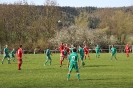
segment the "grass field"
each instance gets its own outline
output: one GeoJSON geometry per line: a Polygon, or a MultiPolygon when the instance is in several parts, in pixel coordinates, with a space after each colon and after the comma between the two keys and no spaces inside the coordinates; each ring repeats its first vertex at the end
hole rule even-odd
{"type": "MultiPolygon", "coordinates": [[[[63,63],[63,67],[59,67],[59,54],[53,54],[52,57],[52,65],[50,66],[48,62],[46,66],[43,66],[45,59],[45,55],[43,54],[36,54],[34,55],[30,54],[26,54],[23,58],[22,70],[17,70],[17,59],[15,62],[11,61],[11,64],[7,64],[7,62],[6,58],[4,64],[0,64],[0,88],[133,88],[133,54],[130,54],[130,57],[128,58],[127,59],[124,53],[119,54],[118,52],[117,56],[118,60],[117,61],[113,59],[111,62],[110,58],[110,54],[106,53],[102,53],[100,58],[95,58],[95,54],[90,54],[91,60],[86,59],[85,62],[85,66],[80,68],[80,71],[81,79],[79,82],[76,77],[76,72],[73,70],[71,74],[71,77],[69,81],[66,80],[67,78],[68,69],[66,64],[67,62],[67,60],[66,59],[63,63]]],[[[2,56],[1,54],[0,58],[2,58],[2,56]]]]}

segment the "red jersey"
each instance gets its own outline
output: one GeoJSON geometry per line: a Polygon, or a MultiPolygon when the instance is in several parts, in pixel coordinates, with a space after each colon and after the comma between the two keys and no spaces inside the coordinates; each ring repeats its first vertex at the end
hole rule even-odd
{"type": "Polygon", "coordinates": [[[59,48],[60,50],[60,54],[61,52],[64,48],[63,44],[62,46],[61,44],[59,48]]]}
{"type": "Polygon", "coordinates": [[[83,50],[84,48],[84,52],[88,52],[88,47],[84,47],[83,50]]]}
{"type": "Polygon", "coordinates": [[[17,52],[17,56],[20,57],[22,57],[22,52],[23,54],[22,48],[19,48],[17,52]]]}
{"type": "Polygon", "coordinates": [[[130,47],[128,46],[126,46],[125,49],[126,51],[130,51],[130,47]]]}
{"type": "Polygon", "coordinates": [[[69,52],[69,48],[70,47],[66,46],[64,47],[67,52],[68,54],[69,52]]]}

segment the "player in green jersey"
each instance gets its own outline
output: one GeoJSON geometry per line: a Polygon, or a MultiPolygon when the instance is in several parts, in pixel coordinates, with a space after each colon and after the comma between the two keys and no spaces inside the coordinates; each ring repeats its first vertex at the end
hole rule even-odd
{"type": "Polygon", "coordinates": [[[117,60],[116,55],[117,50],[116,49],[114,46],[115,45],[112,45],[111,52],[111,61],[113,57],[117,60]]]}
{"type": "Polygon", "coordinates": [[[84,56],[84,50],[81,46],[80,44],[79,46],[79,50],[78,50],[80,55],[80,59],[83,67],[85,65],[84,60],[83,62],[84,56]]]}
{"type": "Polygon", "coordinates": [[[46,66],[46,64],[50,59],[50,64],[48,65],[51,65],[52,60],[50,54],[51,56],[51,52],[49,48],[47,48],[46,53],[46,62],[44,62],[44,66],[46,66]]]}
{"type": "Polygon", "coordinates": [[[11,60],[12,58],[14,62],[15,60],[15,50],[14,47],[10,54],[11,58],[11,60]]]}
{"type": "Polygon", "coordinates": [[[68,62],[68,66],[69,70],[67,76],[67,80],[71,79],[70,78],[70,74],[73,68],[74,68],[77,74],[78,81],[80,79],[79,68],[78,69],[79,63],[78,54],[76,52],[76,48],[74,48],[72,53],[69,55],[68,62]]]}
{"type": "Polygon", "coordinates": [[[76,48],[74,44],[72,44],[70,48],[69,47],[70,53],[72,53],[74,48],[76,48]]]}
{"type": "Polygon", "coordinates": [[[100,50],[101,50],[99,45],[98,45],[95,47],[96,57],[97,58],[101,57],[100,56],[100,50]]]}
{"type": "Polygon", "coordinates": [[[4,49],[4,53],[3,51],[4,55],[4,56],[2,60],[2,65],[4,63],[4,59],[7,58],[8,58],[8,64],[10,64],[10,58],[8,49],[8,45],[7,44],[5,48],[4,49]]]}

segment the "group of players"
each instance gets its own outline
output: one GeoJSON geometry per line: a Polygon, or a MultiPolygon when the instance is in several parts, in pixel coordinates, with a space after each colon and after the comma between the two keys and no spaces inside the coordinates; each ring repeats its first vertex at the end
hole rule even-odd
{"type": "MultiPolygon", "coordinates": [[[[88,46],[84,45],[84,47],[83,47],[80,45],[79,44],[78,50],[77,49],[77,47],[76,47],[72,44],[70,48],[67,44],[65,46],[62,42],[60,46],[59,45],[60,57],[60,66],[61,68],[63,64],[61,63],[65,60],[63,59],[67,59],[68,61],[67,65],[69,69],[67,76],[67,80],[69,80],[70,76],[70,74],[73,68],[74,68],[77,74],[78,81],[80,78],[79,69],[81,65],[84,66],[85,64],[83,60],[87,58],[87,56],[89,60],[90,58],[89,54],[89,50],[88,46]],[[78,54],[77,52],[78,51],[79,53],[80,57],[80,61],[78,58],[78,54]]],[[[112,45],[111,50],[111,61],[113,57],[117,60],[116,55],[117,49],[113,46],[115,45],[112,45]]],[[[98,44],[95,48],[96,56],[96,58],[99,58],[100,56],[100,51],[102,51],[102,50],[98,44]]],[[[47,59],[45,63],[44,62],[44,66],[46,66],[46,64],[48,61],[49,59],[50,61],[50,66],[51,64],[50,50],[48,49],[47,48],[46,53],[47,59]]],[[[127,44],[125,47],[124,51],[126,52],[126,56],[129,57],[129,53],[131,50],[130,46],[127,44]]]]}
{"type": "Polygon", "coordinates": [[[18,70],[21,70],[22,60],[22,53],[23,53],[22,49],[22,45],[20,45],[16,53],[13,47],[13,49],[9,55],[8,45],[7,44],[5,48],[4,49],[4,53],[3,51],[4,55],[2,60],[2,64],[4,64],[5,57],[6,58],[8,58],[8,64],[12,64],[10,62],[11,58],[14,62],[15,60],[15,54],[17,54],[18,62],[18,70]]]}
{"type": "MultiPolygon", "coordinates": [[[[80,44],[78,47],[78,51],[77,48],[77,47],[72,44],[70,48],[67,44],[65,46],[62,42],[61,44],[58,49],[59,49],[60,53],[60,67],[62,67],[64,59],[67,59],[68,61],[67,65],[69,69],[67,77],[67,80],[69,80],[70,76],[70,74],[73,68],[74,68],[77,73],[77,77],[79,81],[80,77],[79,70],[80,66],[84,66],[85,65],[84,61],[84,57],[86,60],[87,56],[89,60],[90,58],[89,54],[89,50],[88,46],[84,45],[84,47],[83,48],[80,44]],[[79,52],[80,56],[80,61],[79,58],[77,51],[79,52]]],[[[14,58],[15,51],[14,48],[11,52],[11,56],[9,54],[8,45],[6,45],[6,47],[4,49],[4,56],[2,60],[2,64],[4,64],[4,59],[7,58],[8,58],[8,64],[10,64],[10,62],[11,58],[14,58]]],[[[22,45],[20,45],[16,53],[17,54],[18,62],[18,70],[21,70],[22,60],[22,56],[23,52],[22,49],[22,45]]],[[[50,66],[52,61],[50,54],[51,56],[51,53],[49,47],[46,51],[46,59],[47,57],[45,64],[44,62],[44,66],[46,66],[46,64],[50,59],[50,66]]],[[[116,49],[114,46],[115,45],[112,45],[111,52],[111,61],[113,57],[117,60],[116,55],[117,50],[116,49]]],[[[99,45],[98,44],[95,48],[96,56],[96,58],[99,58],[100,56],[100,51],[102,51],[99,45]]],[[[127,44],[125,47],[124,51],[126,52],[126,56],[129,57],[129,52],[131,52],[131,49],[129,45],[127,44]]],[[[13,60],[14,62],[14,59],[13,60]]]]}

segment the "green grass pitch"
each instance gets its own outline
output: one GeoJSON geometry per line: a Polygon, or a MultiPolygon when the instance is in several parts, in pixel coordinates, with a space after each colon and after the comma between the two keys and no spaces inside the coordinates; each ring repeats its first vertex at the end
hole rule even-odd
{"type": "MultiPolygon", "coordinates": [[[[96,54],[90,53],[90,55],[91,59],[89,61],[88,59],[84,60],[85,62],[85,66],[80,68],[79,70],[80,72],[81,80],[79,81],[77,80],[76,73],[74,70],[72,71],[71,76],[69,81],[67,81],[67,75],[68,71],[67,64],[67,60],[64,61],[62,67],[59,67],[59,54],[52,54],[52,64],[50,67],[49,62],[48,62],[46,66],[43,66],[45,61],[45,54],[25,54],[25,56],[23,58],[22,70],[17,70],[17,60],[16,58],[15,62],[11,61],[11,64],[7,64],[7,59],[5,59],[4,64],[0,64],[0,88],[133,88],[133,54],[130,53],[130,57],[128,58],[126,58],[126,54],[124,53],[117,53],[117,61],[113,58],[112,62],[110,59],[110,54],[108,53],[101,53],[101,54],[100,58],[96,58],[95,55],[96,54]]],[[[1,60],[3,56],[1,54],[0,56],[1,60]]]]}

